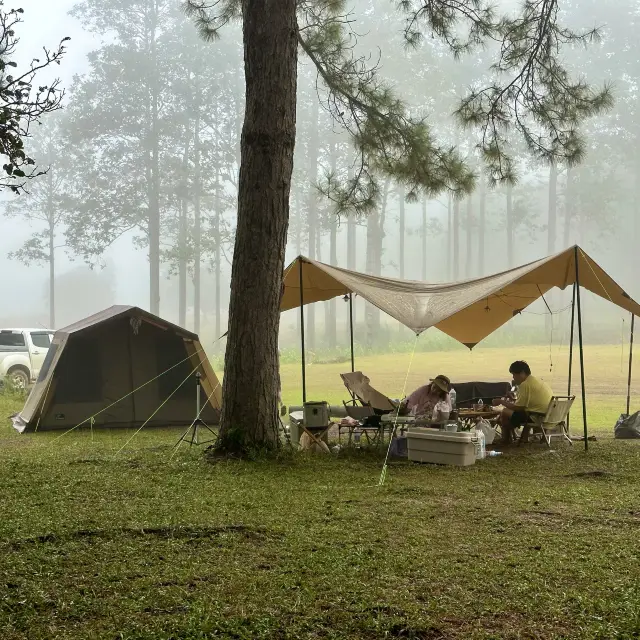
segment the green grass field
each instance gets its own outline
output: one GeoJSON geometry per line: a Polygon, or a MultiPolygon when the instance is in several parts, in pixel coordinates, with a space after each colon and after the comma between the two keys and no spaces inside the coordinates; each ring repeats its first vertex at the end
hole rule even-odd
{"type": "MultiPolygon", "coordinates": [[[[575,638],[630,639],[640,636],[640,561],[637,542],[640,529],[640,443],[614,441],[610,436],[612,423],[623,408],[624,382],[619,349],[603,347],[587,350],[589,418],[599,438],[585,455],[581,445],[518,449],[465,470],[392,462],[384,487],[377,487],[383,457],[379,451],[351,450],[336,456],[283,455],[278,461],[209,463],[200,448],[171,450],[179,431],[153,430],[142,432],[120,451],[132,434],[125,432],[17,435],[5,420],[0,432],[0,485],[3,491],[0,524],[0,628],[3,638],[201,639],[205,638],[346,639],[408,638],[421,639],[575,638]]],[[[526,357],[537,371],[548,373],[548,351],[531,349],[522,355],[496,350],[473,354],[431,354],[413,362],[408,389],[434,373],[445,372],[455,379],[501,377],[514,356],[526,357]]],[[[379,389],[401,396],[408,363],[396,356],[358,361],[379,389]]],[[[336,374],[346,368],[341,364],[309,367],[310,398],[337,401],[344,397],[336,374]]],[[[283,366],[285,401],[299,401],[298,367],[283,366]]],[[[17,401],[0,396],[0,416],[20,408],[17,401]]],[[[562,383],[562,362],[554,364],[553,387],[562,383]]]]}

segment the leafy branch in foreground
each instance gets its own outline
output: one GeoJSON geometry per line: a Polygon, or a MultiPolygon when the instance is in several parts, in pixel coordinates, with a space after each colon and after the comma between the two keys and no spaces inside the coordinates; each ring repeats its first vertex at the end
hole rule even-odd
{"type": "Polygon", "coordinates": [[[24,139],[30,136],[30,128],[33,123],[40,123],[42,116],[60,109],[64,93],[60,86],[60,81],[56,80],[48,85],[33,86],[38,73],[52,64],[59,64],[65,52],[65,42],[70,39],[65,37],[54,51],[43,47],[43,58],[33,59],[27,69],[11,74],[9,70],[17,68],[17,63],[12,59],[19,41],[15,34],[16,27],[22,22],[23,9],[4,10],[4,1],[0,0],[0,153],[6,160],[2,167],[5,177],[0,180],[0,189],[8,188],[17,193],[23,191],[27,181],[45,173],[36,168],[36,161],[24,151],[24,139]]]}
{"type": "Polygon", "coordinates": [[[512,157],[509,152],[512,129],[523,139],[529,152],[537,158],[548,162],[563,161],[571,166],[581,161],[586,149],[578,128],[584,120],[609,109],[614,103],[609,85],[595,90],[582,78],[572,79],[560,56],[563,49],[569,46],[587,46],[599,37],[598,29],[576,32],[561,26],[558,21],[558,0],[526,0],[520,12],[514,17],[497,17],[485,0],[403,0],[399,6],[407,17],[405,36],[407,43],[414,46],[419,43],[423,27],[429,27],[447,43],[455,56],[493,41],[499,44],[498,60],[490,67],[495,79],[484,87],[471,89],[455,113],[463,126],[481,129],[482,138],[479,144],[491,182],[515,180],[512,157]],[[466,26],[469,37],[461,40],[457,34],[466,26]]]}

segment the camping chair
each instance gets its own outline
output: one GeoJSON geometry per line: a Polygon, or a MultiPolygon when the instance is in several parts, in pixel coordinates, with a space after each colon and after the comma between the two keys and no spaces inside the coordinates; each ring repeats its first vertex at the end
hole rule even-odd
{"type": "Polygon", "coordinates": [[[370,407],[378,416],[397,410],[397,405],[385,395],[373,388],[370,384],[370,379],[360,371],[340,374],[344,384],[353,399],[352,403],[355,406],[357,398],[363,407],[370,407]]]}
{"type": "MultiPolygon", "coordinates": [[[[370,384],[370,379],[360,371],[340,374],[342,380],[353,399],[349,402],[343,402],[348,416],[361,421],[371,416],[380,416],[397,410],[397,405],[385,395],[373,388],[370,384]],[[360,402],[361,406],[357,406],[356,401],[360,402]]],[[[364,425],[358,428],[365,436],[369,444],[378,444],[383,438],[385,425],[381,422],[377,425],[364,425]]],[[[350,442],[354,428],[350,428],[349,433],[350,442]]]]}
{"type": "Polygon", "coordinates": [[[553,396],[549,404],[546,414],[537,416],[530,416],[530,421],[523,429],[520,439],[521,443],[524,435],[532,428],[534,432],[538,431],[549,447],[551,444],[551,439],[554,438],[566,439],[570,444],[573,444],[567,432],[567,419],[576,396],[553,396]]]}

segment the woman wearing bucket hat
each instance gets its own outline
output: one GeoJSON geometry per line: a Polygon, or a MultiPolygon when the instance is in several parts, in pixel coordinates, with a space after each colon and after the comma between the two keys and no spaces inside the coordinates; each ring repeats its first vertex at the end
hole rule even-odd
{"type": "Polygon", "coordinates": [[[449,418],[452,408],[449,392],[451,388],[451,384],[449,378],[443,375],[439,375],[429,381],[430,383],[419,388],[406,398],[404,404],[409,413],[417,417],[424,418],[431,420],[435,423],[445,422],[449,418]]]}

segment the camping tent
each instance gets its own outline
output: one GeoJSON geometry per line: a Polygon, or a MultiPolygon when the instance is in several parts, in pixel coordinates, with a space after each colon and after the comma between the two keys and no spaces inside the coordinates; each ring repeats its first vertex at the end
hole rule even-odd
{"type": "MultiPolygon", "coordinates": [[[[302,316],[306,304],[345,295],[349,297],[351,311],[353,294],[359,295],[418,334],[434,326],[471,349],[479,342],[555,287],[564,289],[573,284],[573,294],[569,378],[569,393],[571,389],[571,370],[573,343],[574,313],[577,307],[585,446],[587,446],[587,431],[580,291],[582,287],[630,312],[633,318],[640,313],[640,306],[592,259],[577,245],[552,256],[506,271],[481,278],[442,284],[433,284],[368,275],[328,265],[300,256],[285,270],[281,311],[300,307],[302,316]]],[[[302,366],[303,400],[306,400],[306,381],[304,351],[304,322],[302,317],[302,366]]],[[[353,370],[353,325],[351,321],[351,346],[353,370]]],[[[628,390],[631,382],[631,357],[630,353],[628,390]]]]}
{"type": "Polygon", "coordinates": [[[202,419],[209,424],[217,423],[221,401],[220,385],[196,335],[136,307],[114,306],[56,332],[37,381],[21,413],[12,419],[15,427],[19,432],[58,429],[71,429],[81,424],[106,427],[138,427],[146,423],[150,426],[189,426],[196,416],[196,372],[200,373],[202,393],[202,419]]]}

